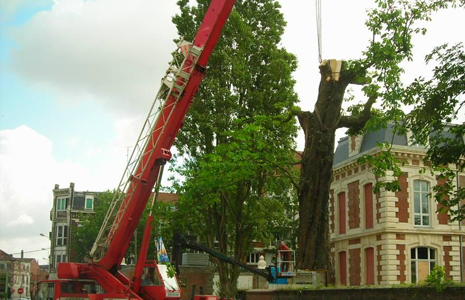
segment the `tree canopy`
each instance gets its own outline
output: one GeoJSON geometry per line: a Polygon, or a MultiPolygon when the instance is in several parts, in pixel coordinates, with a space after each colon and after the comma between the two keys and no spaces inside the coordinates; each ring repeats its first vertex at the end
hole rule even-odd
{"type": "MultiPolygon", "coordinates": [[[[184,225],[179,229],[195,234],[210,247],[217,246],[219,251],[240,261],[246,261],[254,239],[265,241],[271,241],[274,234],[282,233],[282,228],[288,226],[290,221],[284,214],[287,205],[290,210],[293,197],[292,181],[295,177],[295,146],[296,128],[295,121],[288,117],[298,99],[293,89],[295,83],[291,75],[297,65],[296,58],[278,45],[284,30],[285,22],[278,2],[273,0],[259,0],[237,1],[210,60],[206,74],[175,143],[184,162],[176,168],[185,179],[176,188],[181,196],[176,224],[184,225]]],[[[187,0],[177,2],[181,13],[173,18],[179,34],[187,40],[192,39],[210,1],[202,0],[191,6],[187,0]]],[[[221,296],[234,297],[239,268],[214,259],[219,271],[221,296]]]]}
{"type": "Polygon", "coordinates": [[[465,124],[463,120],[465,113],[465,58],[464,45],[460,43],[455,45],[441,45],[435,48],[425,59],[426,64],[433,62],[437,65],[433,69],[432,79],[418,78],[407,88],[410,96],[408,100],[414,105],[414,109],[406,117],[406,128],[412,131],[413,142],[427,146],[427,153],[425,160],[431,163],[432,170],[437,172],[444,181],[442,185],[434,186],[435,198],[443,207],[447,207],[452,216],[451,221],[461,220],[465,219],[465,210],[461,202],[465,197],[465,175],[459,176],[465,169],[465,124]],[[462,123],[457,123],[457,118],[462,118],[462,123]],[[454,120],[456,124],[451,124],[454,120]]]}
{"type": "MultiPolygon", "coordinates": [[[[409,88],[402,81],[405,63],[414,59],[412,39],[415,34],[426,34],[425,22],[430,20],[433,12],[463,3],[452,0],[431,1],[423,0],[408,1],[400,0],[376,0],[377,7],[369,11],[366,25],[372,34],[372,38],[359,60],[339,61],[334,60],[324,61],[320,66],[320,80],[319,93],[313,112],[295,112],[305,133],[306,142],[303,156],[299,192],[299,238],[298,267],[304,269],[332,269],[329,247],[328,205],[333,158],[335,130],[339,128],[347,128],[349,134],[356,135],[368,131],[386,127],[389,122],[393,122],[397,131],[406,132],[405,124],[415,124],[415,118],[407,123],[406,105],[417,103],[417,111],[420,113],[422,105],[414,92],[420,92],[423,80],[409,88]],[[360,101],[343,113],[342,106],[346,93],[346,88],[351,85],[361,85],[365,99],[356,99],[360,101]],[[376,102],[377,109],[372,108],[376,102]]],[[[392,153],[385,151],[382,156],[374,157],[366,157],[379,173],[394,171],[394,175],[399,175],[400,169],[398,162],[392,153]]],[[[398,189],[399,184],[381,181],[377,188],[398,189]]]]}

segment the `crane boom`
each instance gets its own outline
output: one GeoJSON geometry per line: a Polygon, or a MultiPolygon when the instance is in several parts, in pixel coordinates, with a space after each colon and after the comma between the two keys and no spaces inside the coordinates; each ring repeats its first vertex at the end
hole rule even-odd
{"type": "MultiPolygon", "coordinates": [[[[181,40],[178,44],[179,49],[173,56],[173,61],[162,80],[160,89],[157,94],[122,177],[96,240],[91,251],[92,259],[90,263],[59,263],[57,269],[58,280],[53,283],[65,284],[68,279],[93,280],[106,291],[101,294],[87,294],[87,298],[92,300],[119,299],[155,300],[168,299],[181,299],[181,293],[176,279],[166,278],[166,266],[147,261],[145,257],[139,257],[139,267],[149,270],[150,274],[157,275],[163,279],[157,286],[135,286],[134,282],[140,282],[140,272],[128,276],[122,273],[119,269],[156,182],[159,177],[162,167],[171,157],[170,149],[205,74],[207,63],[236,0],[212,0],[199,29],[192,44],[181,40]]],[[[67,297],[60,289],[55,289],[53,300],[58,300],[67,297]]],[[[145,234],[144,239],[149,239],[151,234],[145,234]]],[[[152,218],[145,228],[149,227],[152,218]]],[[[49,283],[44,283],[44,288],[49,283]]],[[[148,247],[146,242],[144,248],[148,247]]]]}
{"type": "Polygon", "coordinates": [[[162,84],[137,142],[130,160],[121,180],[91,253],[96,264],[108,270],[116,270],[125,255],[151,193],[162,164],[171,158],[170,149],[179,130],[200,83],[205,73],[205,68],[235,1],[231,0],[213,0],[192,44],[182,41],[178,45],[180,49],[180,55],[175,55],[173,63],[162,80],[162,84]]]}

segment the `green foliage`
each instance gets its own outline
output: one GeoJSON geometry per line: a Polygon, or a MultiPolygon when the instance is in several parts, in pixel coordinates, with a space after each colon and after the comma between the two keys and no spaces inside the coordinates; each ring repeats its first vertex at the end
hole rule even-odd
{"type": "Polygon", "coordinates": [[[429,275],[427,277],[424,283],[429,286],[433,286],[435,288],[436,292],[441,292],[446,288],[452,285],[453,283],[451,279],[446,277],[445,271],[444,267],[438,266],[440,265],[435,265],[433,269],[429,275]]]}
{"type": "Polygon", "coordinates": [[[409,98],[407,94],[401,78],[404,72],[403,64],[414,59],[412,52],[413,47],[412,39],[416,34],[426,35],[425,21],[431,21],[431,13],[455,5],[457,1],[453,0],[417,0],[413,1],[405,0],[376,0],[377,7],[368,12],[368,18],[365,24],[372,33],[372,40],[363,55],[363,59],[351,61],[349,65],[350,71],[355,79],[352,83],[364,85],[362,89],[367,97],[375,93],[379,95],[381,109],[384,113],[377,116],[377,123],[386,124],[391,121],[398,122],[406,118],[403,107],[404,99],[409,98]],[[357,80],[358,76],[364,80],[357,80]]]}
{"type": "MultiPolygon", "coordinates": [[[[210,59],[206,74],[175,143],[184,162],[175,168],[186,181],[175,183],[175,188],[182,197],[174,216],[177,230],[197,235],[207,246],[213,247],[213,241],[218,241],[218,250],[239,260],[245,261],[253,239],[265,241],[271,240],[274,233],[281,233],[283,227],[290,226],[283,212],[286,207],[291,208],[291,180],[295,180],[294,166],[285,163],[293,163],[295,159],[291,151],[295,146],[296,128],[295,119],[289,117],[296,109],[297,97],[293,89],[295,82],[291,75],[297,68],[296,57],[278,46],[284,31],[285,22],[278,2],[274,0],[238,0],[210,59]]],[[[173,18],[179,34],[188,40],[192,40],[210,1],[200,0],[193,7],[186,1],[178,1],[181,13],[173,18]]],[[[239,269],[218,262],[220,271],[222,296],[233,296],[239,269]],[[229,280],[230,286],[224,285],[229,280]]]]}
{"type": "Polygon", "coordinates": [[[374,193],[379,193],[383,187],[386,191],[400,191],[400,187],[398,179],[402,174],[401,166],[405,166],[406,162],[397,158],[394,153],[390,152],[391,145],[387,142],[383,143],[377,143],[378,147],[385,150],[375,156],[369,155],[363,155],[356,161],[360,164],[370,163],[371,170],[379,181],[377,181],[373,188],[374,193]],[[392,176],[396,178],[396,180],[389,180],[383,177],[387,176],[392,176]]]}
{"type": "MultiPolygon", "coordinates": [[[[424,146],[428,149],[424,164],[429,164],[433,173],[446,180],[445,184],[434,187],[434,198],[445,208],[450,208],[449,213],[453,216],[452,221],[465,219],[465,209],[457,205],[465,194],[465,187],[457,188],[455,184],[457,173],[465,170],[465,162],[462,158],[465,154],[465,145],[463,139],[465,132],[465,124],[449,124],[462,115],[465,104],[464,92],[465,88],[465,56],[463,44],[437,46],[425,59],[426,64],[434,63],[433,76],[428,80],[422,77],[416,79],[408,86],[404,86],[401,77],[404,72],[403,63],[414,59],[412,52],[413,47],[412,38],[415,34],[426,34],[425,23],[420,21],[431,21],[431,14],[442,9],[465,5],[464,1],[420,0],[413,1],[399,0],[377,0],[377,7],[369,12],[366,24],[373,34],[373,38],[362,60],[355,61],[350,64],[352,72],[371,77],[371,82],[362,88],[367,96],[377,92],[381,100],[380,108],[372,111],[372,116],[363,129],[349,127],[348,134],[361,134],[367,131],[376,131],[393,123],[397,134],[411,133],[411,144],[424,146]],[[410,113],[405,113],[405,106],[414,107],[410,113]]],[[[403,162],[398,160],[393,154],[386,153],[372,157],[364,156],[359,162],[369,162],[373,167],[373,172],[379,177],[383,177],[387,171],[398,177],[403,162]]],[[[389,190],[398,190],[399,186],[394,182],[378,182],[374,189],[385,188],[389,190]]],[[[363,104],[357,103],[347,111],[356,117],[363,109],[363,104]]],[[[380,147],[386,151],[390,151],[389,147],[380,147]]]]}
{"type": "Polygon", "coordinates": [[[168,263],[166,264],[167,268],[167,274],[169,278],[172,278],[176,276],[176,268],[175,266],[170,264],[171,263],[168,263]]]}
{"type": "Polygon", "coordinates": [[[444,208],[448,207],[452,217],[451,222],[465,219],[465,209],[459,205],[461,200],[465,198],[465,187],[456,184],[458,173],[465,171],[465,144],[463,138],[465,134],[465,123],[457,124],[449,124],[463,114],[465,103],[465,58],[464,47],[461,43],[453,46],[442,45],[435,48],[425,59],[426,63],[435,62],[432,79],[418,78],[408,87],[408,103],[415,106],[407,118],[406,126],[412,133],[412,138],[415,143],[427,146],[427,155],[425,159],[431,164],[431,168],[445,183],[434,187],[434,197],[444,208]]]}
{"type": "Polygon", "coordinates": [[[79,218],[82,226],[77,227],[72,241],[71,242],[71,247],[75,253],[78,261],[79,262],[89,258],[89,254],[96,239],[113,196],[113,192],[107,191],[106,192],[100,193],[94,204],[94,213],[80,213],[79,218]]]}
{"type": "MultiPolygon", "coordinates": [[[[84,261],[90,258],[89,254],[95,241],[114,195],[114,192],[108,191],[100,193],[94,207],[94,213],[90,214],[80,214],[79,218],[81,222],[81,226],[77,227],[72,242],[71,247],[76,255],[78,262],[84,261]]],[[[165,242],[166,247],[169,247],[172,235],[171,226],[169,220],[172,213],[172,209],[171,205],[156,201],[153,208],[156,219],[153,230],[152,239],[162,235],[165,242]]],[[[142,241],[145,224],[150,211],[147,207],[137,227],[135,236],[137,240],[138,249],[135,249],[136,245],[134,239],[132,240],[125,257],[126,264],[135,263],[134,258],[138,252],[142,241]]],[[[155,248],[154,243],[150,243],[149,248],[149,259],[155,259],[155,248]]]]}

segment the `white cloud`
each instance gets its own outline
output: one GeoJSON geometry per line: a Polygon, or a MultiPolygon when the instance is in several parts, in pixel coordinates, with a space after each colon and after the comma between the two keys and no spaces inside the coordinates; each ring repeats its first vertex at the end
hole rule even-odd
{"type": "MultiPolygon", "coordinates": [[[[98,187],[98,180],[91,176],[91,172],[78,163],[68,160],[60,162],[53,157],[53,143],[46,137],[26,126],[21,126],[15,129],[0,131],[0,241],[1,249],[9,253],[15,253],[21,250],[36,250],[49,247],[49,243],[39,236],[40,233],[46,234],[51,230],[50,213],[52,206],[53,195],[52,191],[55,183],[66,186],[73,182],[84,190],[91,186],[98,187]],[[37,244],[32,241],[37,240],[37,244]]],[[[31,255],[43,255],[39,252],[31,255]]]]}
{"type": "Polygon", "coordinates": [[[39,7],[43,6],[50,5],[52,1],[50,0],[8,0],[6,1],[0,1],[0,23],[7,21],[10,21],[11,16],[15,14],[17,12],[23,9],[27,8],[31,8],[31,6],[39,7]]]}
{"type": "Polygon", "coordinates": [[[110,112],[136,113],[145,112],[152,101],[170,59],[170,54],[176,47],[172,39],[177,37],[175,28],[170,19],[176,12],[176,6],[170,1],[137,0],[133,1],[119,0],[101,0],[95,1],[70,0],[55,2],[51,10],[38,13],[25,25],[13,31],[13,36],[17,45],[11,55],[12,59],[11,68],[32,83],[60,94],[59,101],[78,102],[84,99],[102,102],[110,112]]]}
{"type": "Polygon", "coordinates": [[[17,218],[13,220],[8,222],[6,225],[8,227],[13,227],[17,226],[34,224],[34,219],[30,216],[26,214],[22,214],[17,217],[17,218]]]}

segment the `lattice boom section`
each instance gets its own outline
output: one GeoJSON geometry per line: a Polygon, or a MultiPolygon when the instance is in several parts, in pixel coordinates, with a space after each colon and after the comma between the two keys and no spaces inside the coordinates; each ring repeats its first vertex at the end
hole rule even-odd
{"type": "Polygon", "coordinates": [[[157,145],[162,139],[164,131],[170,119],[195,67],[202,50],[185,41],[178,42],[178,50],[174,53],[172,62],[161,82],[161,86],[153,103],[124,172],[101,228],[99,234],[91,252],[94,261],[98,261],[103,258],[110,243],[132,199],[133,193],[141,182],[144,173],[157,145]],[[170,96],[174,97],[174,101],[168,104],[170,96]]]}

